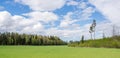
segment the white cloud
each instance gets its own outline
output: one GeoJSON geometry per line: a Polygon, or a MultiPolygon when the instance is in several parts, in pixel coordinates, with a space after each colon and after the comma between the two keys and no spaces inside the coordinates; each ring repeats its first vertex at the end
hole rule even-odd
{"type": "Polygon", "coordinates": [[[71,6],[77,6],[77,8],[83,9],[87,8],[89,3],[88,2],[84,2],[83,0],[80,1],[70,0],[67,2],[68,7],[69,6],[73,5],[71,6]]]}
{"type": "Polygon", "coordinates": [[[85,9],[86,8],[88,3],[86,2],[81,2],[78,4],[78,8],[85,9]]]}
{"type": "Polygon", "coordinates": [[[40,0],[35,0],[37,1],[33,0],[15,0],[15,2],[17,2],[21,3],[25,5],[28,5],[32,10],[45,11],[52,11],[58,9],[59,9],[64,6],[64,5],[66,1],[67,0],[44,0],[46,1],[40,0]]]}
{"type": "Polygon", "coordinates": [[[74,12],[68,12],[64,17],[63,15],[63,20],[61,20],[60,27],[62,27],[67,28],[73,26],[71,25],[75,25],[75,22],[79,22],[83,20],[88,20],[92,18],[90,18],[95,11],[96,10],[92,7],[88,7],[83,10],[81,11],[78,10],[74,12]]]}
{"type": "Polygon", "coordinates": [[[78,20],[73,20],[71,17],[71,15],[74,13],[72,12],[68,12],[63,18],[65,19],[61,20],[60,27],[65,28],[69,28],[73,23],[77,21],[78,20]]]}
{"type": "Polygon", "coordinates": [[[33,33],[34,32],[35,33],[39,31],[37,30],[41,30],[44,29],[44,26],[39,22],[33,19],[29,19],[22,16],[16,15],[15,16],[11,16],[11,19],[14,20],[10,22],[13,22],[14,25],[11,26],[15,28],[12,29],[16,29],[12,32],[16,31],[15,32],[28,33],[33,33]]]}
{"type": "Polygon", "coordinates": [[[5,20],[9,21],[6,19],[10,19],[10,15],[11,16],[8,12],[4,11],[2,12],[0,12],[0,16],[1,20],[0,18],[0,23],[3,23],[7,21],[5,20]]]}
{"type": "Polygon", "coordinates": [[[40,34],[40,32],[44,29],[42,24],[36,22],[36,24],[29,26],[24,27],[21,31],[23,33],[27,33],[36,34],[40,34]]]}
{"type": "Polygon", "coordinates": [[[102,38],[103,36],[103,31],[106,37],[108,37],[112,35],[112,24],[110,22],[104,21],[99,23],[98,23],[96,27],[96,31],[97,35],[95,35],[99,38],[102,38]]]}
{"type": "Polygon", "coordinates": [[[39,21],[46,23],[47,23],[58,20],[58,16],[55,14],[51,12],[42,12],[34,11],[36,12],[31,12],[23,15],[30,17],[29,18],[29,19],[39,21]]]}
{"type": "Polygon", "coordinates": [[[86,20],[87,20],[91,19],[92,14],[97,10],[93,7],[88,5],[91,4],[89,2],[85,2],[82,0],[81,1],[69,0],[67,3],[67,5],[74,5],[75,9],[75,11],[73,11],[71,15],[68,16],[72,18],[70,19],[75,19],[79,21],[86,20]]]}
{"type": "MultiPolygon", "coordinates": [[[[2,32],[7,31],[12,32],[16,32],[29,33],[37,33],[38,31],[38,34],[40,30],[41,31],[44,29],[44,25],[40,22],[37,20],[34,19],[36,18],[30,19],[22,16],[16,15],[12,16],[9,12],[5,11],[1,11],[0,14],[0,27],[1,27],[0,31],[2,32]]],[[[45,14],[44,18],[45,16],[48,17],[49,17],[47,13],[47,16],[45,14]]],[[[43,19],[46,21],[48,20],[43,19]]],[[[52,16],[51,14],[50,16],[52,16]]],[[[41,18],[40,16],[39,18],[41,18]]],[[[51,17],[51,19],[52,19],[52,18],[51,17]]]]}
{"type": "Polygon", "coordinates": [[[61,30],[56,28],[51,28],[47,30],[46,29],[46,34],[49,35],[54,35],[58,36],[62,39],[67,41],[68,40],[81,40],[77,37],[80,37],[82,32],[82,30],[71,30],[65,29],[61,30]]]}
{"type": "Polygon", "coordinates": [[[115,24],[118,23],[120,23],[120,18],[119,20],[120,14],[120,0],[113,0],[115,1],[111,0],[89,0],[91,4],[93,4],[105,17],[110,21],[115,24]]]}
{"type": "Polygon", "coordinates": [[[70,5],[78,5],[78,2],[73,0],[69,0],[67,3],[68,7],[70,5]]]}
{"type": "Polygon", "coordinates": [[[7,27],[9,27],[7,26],[11,27],[11,25],[13,25],[12,21],[13,21],[11,18],[11,14],[6,11],[2,11],[4,12],[0,12],[0,27],[2,31],[4,31],[8,29],[7,27]]]}
{"type": "Polygon", "coordinates": [[[78,20],[78,21],[82,21],[91,19],[92,14],[96,11],[94,8],[89,6],[90,7],[86,7],[86,8],[82,10],[80,9],[75,10],[77,11],[72,12],[72,14],[68,17],[71,17],[71,19],[78,20]]]}
{"type": "Polygon", "coordinates": [[[46,25],[44,24],[49,24],[50,22],[53,26],[54,22],[54,21],[58,20],[58,16],[55,14],[51,12],[39,12],[35,11],[37,12],[32,12],[21,15],[23,16],[17,15],[12,16],[9,12],[5,11],[1,11],[0,14],[0,28],[1,26],[0,30],[1,32],[10,31],[8,32],[13,32],[28,33],[33,33],[40,34],[40,32],[44,32],[46,29],[45,30],[46,25]]]}
{"type": "Polygon", "coordinates": [[[80,18],[86,20],[90,19],[90,15],[91,17],[92,15],[95,11],[96,10],[92,7],[87,7],[87,8],[83,10],[80,17],[82,17],[80,18]]]}

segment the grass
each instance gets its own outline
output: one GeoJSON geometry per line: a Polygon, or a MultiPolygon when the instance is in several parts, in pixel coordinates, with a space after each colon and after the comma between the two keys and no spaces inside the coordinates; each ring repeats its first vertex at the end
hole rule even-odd
{"type": "Polygon", "coordinates": [[[120,58],[120,49],[106,48],[81,48],[75,47],[59,46],[0,46],[0,58],[120,58]]]}
{"type": "Polygon", "coordinates": [[[111,48],[120,48],[120,36],[116,36],[112,37],[107,37],[103,39],[104,38],[98,39],[90,40],[92,39],[88,40],[85,40],[84,43],[77,41],[79,42],[72,42],[68,44],[68,46],[75,47],[98,47],[111,48]]]}

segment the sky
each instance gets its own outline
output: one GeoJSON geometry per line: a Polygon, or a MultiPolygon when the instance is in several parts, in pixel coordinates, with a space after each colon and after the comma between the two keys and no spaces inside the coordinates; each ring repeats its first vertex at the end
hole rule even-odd
{"type": "Polygon", "coordinates": [[[105,36],[111,36],[112,25],[116,25],[118,29],[120,25],[120,10],[120,0],[0,0],[0,32],[14,32],[30,34],[46,35],[49,36],[49,35],[56,36],[60,37],[62,40],[67,41],[72,40],[76,41],[77,40],[81,40],[81,36],[84,35],[86,40],[91,38],[90,37],[89,29],[91,25],[93,20],[95,19],[97,24],[96,27],[96,38],[102,38],[104,32],[105,36]]]}

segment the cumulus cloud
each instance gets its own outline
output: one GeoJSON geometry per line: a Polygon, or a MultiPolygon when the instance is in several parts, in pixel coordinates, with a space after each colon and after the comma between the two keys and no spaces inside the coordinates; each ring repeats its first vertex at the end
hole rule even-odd
{"type": "Polygon", "coordinates": [[[11,18],[11,14],[6,11],[2,11],[4,12],[0,12],[0,26],[2,31],[8,30],[7,29],[8,25],[10,28],[12,24],[13,26],[12,22],[13,20],[11,18]]]}
{"type": "Polygon", "coordinates": [[[68,40],[79,40],[78,36],[79,38],[81,35],[82,30],[71,30],[65,29],[61,30],[57,28],[51,28],[45,31],[47,35],[54,35],[58,36],[62,39],[67,41],[68,40]]]}
{"type": "Polygon", "coordinates": [[[115,24],[118,23],[120,23],[120,18],[119,20],[120,14],[120,10],[119,12],[120,8],[119,5],[120,7],[120,0],[113,0],[115,1],[111,0],[89,0],[89,2],[95,6],[105,17],[106,18],[110,21],[115,24]]]}
{"type": "Polygon", "coordinates": [[[92,15],[95,11],[96,10],[92,7],[87,7],[87,8],[83,10],[80,17],[82,17],[80,18],[86,20],[90,19],[90,15],[91,17],[92,15]]]}
{"type": "Polygon", "coordinates": [[[89,3],[87,2],[82,1],[84,0],[78,1],[80,2],[73,0],[69,0],[67,3],[68,7],[69,6],[73,5],[71,6],[77,6],[77,8],[84,9],[88,6],[89,3]]]}
{"type": "Polygon", "coordinates": [[[69,0],[67,4],[68,6],[73,5],[78,5],[78,2],[73,0],[69,0]]]}
{"type": "Polygon", "coordinates": [[[71,17],[71,15],[74,13],[72,12],[68,12],[67,15],[66,14],[63,18],[65,19],[61,20],[60,27],[63,28],[67,28],[71,27],[72,24],[78,20],[73,20],[71,17]]]}
{"type": "Polygon", "coordinates": [[[32,10],[43,11],[52,11],[58,9],[59,9],[64,6],[64,5],[66,2],[66,0],[44,0],[46,1],[40,0],[35,0],[37,1],[33,0],[15,0],[15,2],[21,3],[25,5],[28,5],[32,10]]]}
{"type": "Polygon", "coordinates": [[[9,12],[5,11],[1,11],[0,14],[0,24],[1,30],[0,28],[1,32],[7,31],[16,32],[21,32],[25,33],[23,32],[28,33],[37,33],[41,32],[44,28],[45,26],[43,25],[44,21],[46,24],[50,22],[52,22],[58,19],[57,15],[54,14],[50,12],[51,13],[47,12],[42,13],[40,12],[33,12],[24,14],[24,16],[16,15],[12,16],[9,12]],[[28,17],[23,17],[26,16],[28,17]]]}
{"type": "Polygon", "coordinates": [[[80,21],[79,22],[83,20],[89,20],[92,15],[95,11],[96,10],[92,7],[89,7],[85,8],[85,9],[81,11],[77,10],[74,12],[68,12],[63,18],[63,20],[61,20],[60,27],[69,27],[76,24],[74,23],[76,22],[80,21]]]}
{"type": "Polygon", "coordinates": [[[58,16],[55,14],[51,12],[43,12],[36,11],[32,12],[29,13],[24,14],[22,14],[29,17],[29,19],[38,21],[42,22],[47,23],[58,20],[58,16]]]}
{"type": "Polygon", "coordinates": [[[76,5],[76,10],[72,12],[72,14],[68,16],[72,18],[70,19],[75,19],[79,21],[92,19],[89,17],[91,17],[94,12],[95,14],[96,9],[94,7],[90,6],[87,5],[90,3],[81,1],[76,3],[78,3],[78,5],[76,5]]]}
{"type": "Polygon", "coordinates": [[[78,6],[78,8],[85,9],[86,8],[88,3],[86,2],[80,2],[78,6]]]}

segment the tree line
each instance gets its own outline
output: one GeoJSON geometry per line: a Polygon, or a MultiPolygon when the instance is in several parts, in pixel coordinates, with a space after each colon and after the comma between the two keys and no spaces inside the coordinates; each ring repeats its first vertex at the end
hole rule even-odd
{"type": "Polygon", "coordinates": [[[44,36],[40,35],[26,34],[22,34],[11,32],[7,32],[1,33],[0,31],[0,45],[64,45],[68,44],[59,38],[60,37],[54,36],[44,36]]]}

